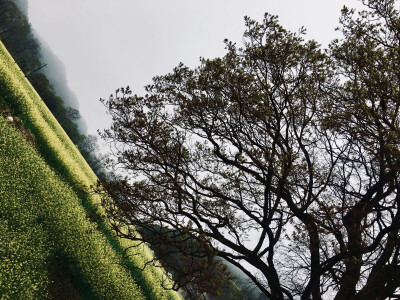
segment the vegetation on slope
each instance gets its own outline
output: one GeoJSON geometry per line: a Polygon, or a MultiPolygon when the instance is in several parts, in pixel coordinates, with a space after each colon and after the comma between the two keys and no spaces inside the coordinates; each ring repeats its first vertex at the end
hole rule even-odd
{"type": "Polygon", "coordinates": [[[138,299],[142,297],[134,281],[141,287],[144,297],[151,299],[170,299],[179,298],[176,293],[163,290],[160,285],[162,273],[159,269],[147,269],[144,273],[137,270],[145,256],[152,255],[148,248],[142,247],[131,259],[122,261],[122,251],[133,244],[118,239],[110,232],[108,224],[100,217],[102,210],[98,205],[98,199],[93,195],[79,193],[80,187],[92,185],[96,182],[97,178],[77,149],[3,46],[0,42],[0,98],[2,103],[10,108],[12,112],[20,117],[27,128],[34,134],[40,154],[46,161],[47,165],[32,148],[22,142],[22,137],[9,130],[2,119],[1,138],[3,142],[0,168],[2,176],[1,181],[4,186],[1,190],[9,192],[0,198],[11,207],[1,204],[1,229],[5,237],[15,237],[4,242],[6,249],[11,248],[18,252],[3,252],[1,270],[9,270],[8,274],[16,274],[17,280],[1,279],[0,292],[4,298],[11,297],[20,290],[15,287],[27,287],[33,294],[27,298],[36,297],[36,290],[40,297],[49,294],[41,287],[46,286],[46,278],[49,278],[43,263],[55,260],[64,264],[65,270],[76,284],[82,295],[89,298],[138,299]],[[28,260],[32,248],[37,248],[37,258],[28,260]],[[25,207],[20,213],[12,208],[14,204],[25,207]],[[19,271],[13,266],[27,264],[27,267],[19,271]],[[27,225],[21,222],[27,209],[29,213],[26,218],[27,225]],[[13,286],[3,286],[5,282],[18,282],[13,286]],[[15,227],[23,231],[12,234],[15,227]],[[21,190],[20,196],[12,191],[21,190]],[[12,164],[15,174],[9,171],[12,164]],[[89,212],[85,212],[82,203],[89,212]],[[19,243],[18,235],[23,240],[19,243]],[[38,242],[38,247],[31,245],[38,242]],[[49,165],[59,174],[53,172],[49,165]],[[32,205],[36,209],[29,210],[32,205]]]}
{"type": "MultiPolygon", "coordinates": [[[[40,50],[42,46],[32,31],[26,15],[16,5],[18,1],[14,0],[5,0],[0,2],[0,38],[10,53],[43,101],[62,127],[74,144],[78,146],[79,150],[94,172],[100,179],[104,179],[107,175],[100,163],[101,159],[97,154],[96,143],[93,136],[85,136],[79,130],[74,121],[79,114],[79,112],[66,106],[69,101],[68,97],[64,99],[59,96],[55,91],[54,87],[58,87],[57,83],[53,77],[46,77],[46,69],[51,68],[51,60],[46,56],[42,56],[40,50]],[[45,63],[49,64],[46,68],[40,69],[45,63]]],[[[153,288],[149,282],[148,277],[156,276],[158,278],[166,275],[156,270],[147,268],[143,271],[135,269],[133,265],[138,265],[142,266],[146,263],[142,256],[135,256],[132,258],[124,261],[125,265],[129,266],[133,276],[136,280],[149,295],[153,294],[153,288]]],[[[102,219],[96,218],[96,205],[93,205],[86,195],[80,194],[79,196],[86,208],[88,217],[92,220],[96,221],[98,227],[102,228],[103,232],[108,232],[107,235],[115,250],[122,254],[128,245],[121,245],[122,241],[113,242],[113,236],[108,230],[102,219]]],[[[53,158],[54,152],[49,150],[39,139],[37,146],[42,154],[51,165],[65,176],[70,176],[69,171],[59,164],[57,159],[53,158]]],[[[17,120],[15,114],[21,116],[30,128],[36,135],[41,134],[40,130],[35,132],[35,126],[30,126],[26,116],[24,116],[25,112],[19,110],[17,105],[11,103],[13,110],[14,120],[17,120]]],[[[79,193],[79,180],[75,182],[73,175],[68,181],[75,186],[75,191],[79,193]]],[[[141,254],[146,253],[147,261],[153,258],[152,254],[146,247],[141,254]]],[[[29,130],[24,130],[25,136],[29,135],[29,139],[36,140],[33,134],[29,134],[29,130]]],[[[18,121],[13,123],[19,126],[24,123],[18,121]]],[[[8,108],[8,106],[3,100],[3,104],[8,108]]],[[[44,137],[40,140],[46,140],[48,138],[44,137]]],[[[0,98],[0,111],[2,102],[0,98]]],[[[22,7],[27,6],[24,2],[22,7]]]]}
{"type": "MultiPolygon", "coordinates": [[[[145,299],[142,293],[125,268],[120,265],[120,257],[112,250],[106,239],[86,217],[86,213],[79,199],[67,183],[62,180],[46,163],[33,148],[28,145],[20,134],[0,117],[0,205],[1,209],[0,228],[0,243],[5,246],[0,253],[0,295],[2,299],[13,299],[49,298],[59,291],[52,284],[52,272],[57,271],[58,265],[68,264],[62,267],[72,278],[63,278],[65,287],[65,281],[76,282],[79,294],[87,298],[145,299]]],[[[75,289],[75,284],[71,283],[67,286],[75,289]]]]}
{"type": "Polygon", "coordinates": [[[56,83],[54,78],[49,78],[42,72],[48,68],[55,69],[50,64],[47,57],[41,57],[41,45],[32,32],[31,27],[26,17],[19,9],[14,0],[2,0],[0,3],[0,38],[7,49],[13,58],[18,64],[24,74],[29,80],[43,101],[63,128],[75,145],[77,145],[85,159],[100,179],[104,179],[107,175],[100,162],[101,160],[96,148],[97,146],[91,135],[87,136],[81,133],[76,123],[80,116],[78,110],[67,106],[65,103],[72,99],[64,99],[55,92],[56,83]]]}

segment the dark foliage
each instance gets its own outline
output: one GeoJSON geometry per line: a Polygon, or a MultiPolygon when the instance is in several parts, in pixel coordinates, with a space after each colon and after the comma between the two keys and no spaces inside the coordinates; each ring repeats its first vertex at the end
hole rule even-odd
{"type": "Polygon", "coordinates": [[[150,247],[155,253],[155,255],[165,269],[170,273],[176,288],[182,287],[186,294],[191,299],[202,299],[203,292],[211,296],[219,296],[226,293],[232,289],[231,284],[231,280],[235,279],[229,272],[226,265],[219,259],[214,256],[206,244],[202,243],[181,232],[169,230],[163,234],[160,232],[166,229],[156,226],[153,228],[137,227],[138,231],[144,239],[148,242],[150,247]],[[179,248],[172,245],[168,242],[171,239],[180,240],[179,248]],[[159,241],[160,237],[166,238],[166,241],[159,241]],[[161,244],[165,245],[162,247],[157,247],[161,244]],[[190,253],[196,253],[194,256],[190,253]]]}

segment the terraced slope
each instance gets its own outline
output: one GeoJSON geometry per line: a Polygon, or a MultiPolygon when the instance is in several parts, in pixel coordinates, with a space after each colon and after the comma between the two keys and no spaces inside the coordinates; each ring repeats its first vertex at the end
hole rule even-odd
{"type": "Polygon", "coordinates": [[[35,137],[37,150],[28,144],[21,133],[15,127],[12,123],[0,117],[0,246],[0,299],[10,299],[55,298],[67,288],[70,298],[133,299],[179,299],[178,293],[162,290],[160,283],[163,272],[158,268],[147,268],[143,272],[134,267],[142,267],[145,259],[153,258],[150,250],[143,246],[136,248],[136,255],[123,259],[122,252],[133,242],[123,241],[113,235],[107,222],[101,217],[102,212],[97,195],[79,193],[81,187],[95,184],[97,178],[79,152],[25,77],[2,44],[0,42],[0,101],[10,109],[13,115],[18,116],[35,137]]]}

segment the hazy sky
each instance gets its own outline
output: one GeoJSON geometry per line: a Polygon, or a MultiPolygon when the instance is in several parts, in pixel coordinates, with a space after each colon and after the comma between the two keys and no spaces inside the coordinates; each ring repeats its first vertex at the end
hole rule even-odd
{"type": "Polygon", "coordinates": [[[109,124],[104,107],[99,103],[99,98],[106,98],[119,87],[129,85],[135,93],[142,94],[144,85],[151,83],[152,76],[169,73],[180,61],[194,68],[200,56],[210,58],[225,55],[223,39],[227,38],[240,44],[244,28],[243,16],[247,15],[254,19],[261,21],[265,12],[278,15],[281,24],[287,29],[295,31],[302,25],[307,29],[307,38],[314,39],[326,46],[333,37],[338,35],[334,30],[338,23],[341,8],[344,4],[350,7],[360,7],[359,1],[352,0],[211,0],[29,0],[29,18],[33,27],[65,65],[68,84],[78,97],[80,111],[88,126],[88,133],[93,133],[109,124]]]}

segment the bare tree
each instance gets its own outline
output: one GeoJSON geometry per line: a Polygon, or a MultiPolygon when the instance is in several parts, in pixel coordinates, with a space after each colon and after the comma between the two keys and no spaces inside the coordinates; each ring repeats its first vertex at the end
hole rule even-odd
{"type": "Polygon", "coordinates": [[[129,88],[119,90],[104,103],[113,120],[112,127],[104,132],[103,138],[111,144],[116,166],[123,169],[127,178],[111,182],[105,187],[114,200],[104,197],[103,202],[118,234],[124,237],[149,243],[155,248],[176,250],[183,255],[206,262],[209,257],[220,256],[244,271],[270,299],[384,299],[393,295],[400,284],[399,250],[400,214],[399,210],[400,138],[399,114],[400,102],[400,19],[394,0],[365,1],[366,10],[356,18],[353,11],[344,7],[340,23],[343,38],[333,42],[327,51],[321,51],[317,42],[302,40],[303,30],[296,34],[284,30],[277,22],[277,18],[266,14],[262,24],[247,18],[243,48],[226,41],[227,55],[212,60],[202,59],[199,68],[191,69],[181,64],[168,75],[155,77],[144,98],[133,94],[129,88]],[[126,223],[152,234],[138,234],[121,230],[126,223]]]}

